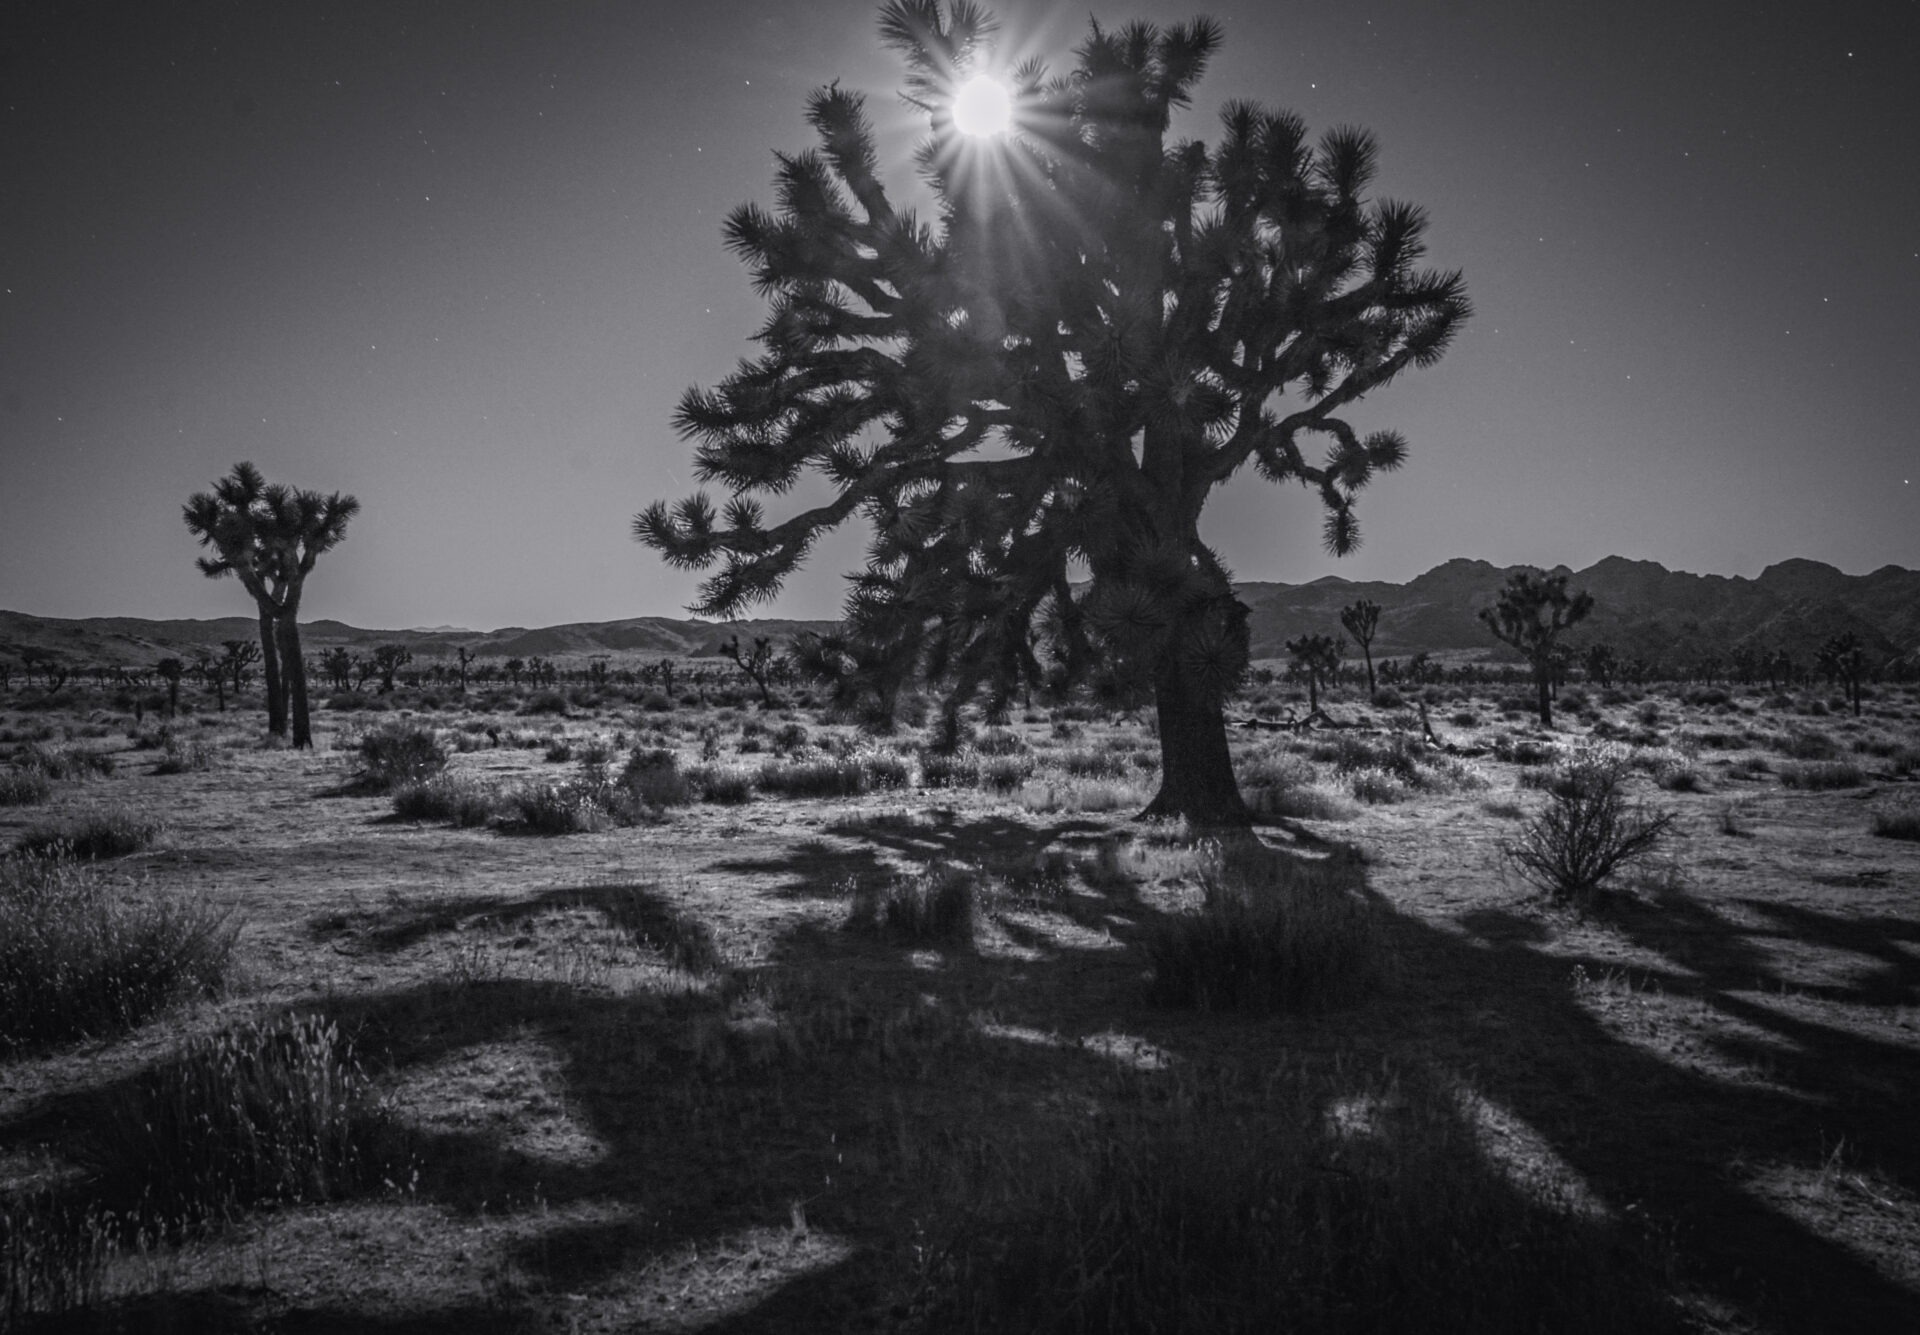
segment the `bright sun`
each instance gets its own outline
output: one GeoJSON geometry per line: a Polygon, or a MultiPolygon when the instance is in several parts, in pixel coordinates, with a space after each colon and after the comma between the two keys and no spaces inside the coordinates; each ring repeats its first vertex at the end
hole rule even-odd
{"type": "Polygon", "coordinates": [[[969,79],[959,87],[955,95],[953,113],[956,126],[964,133],[978,137],[992,136],[1008,129],[1012,119],[1012,100],[1005,86],[990,76],[981,73],[969,79]]]}

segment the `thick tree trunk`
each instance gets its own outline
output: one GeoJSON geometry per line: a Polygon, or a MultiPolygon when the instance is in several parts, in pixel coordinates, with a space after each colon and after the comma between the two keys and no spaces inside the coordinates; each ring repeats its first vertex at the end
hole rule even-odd
{"type": "Polygon", "coordinates": [[[1362,647],[1366,665],[1369,699],[1378,692],[1374,666],[1370,651],[1370,642],[1363,642],[1362,647]]]}
{"type": "Polygon", "coordinates": [[[261,669],[267,703],[269,733],[283,737],[287,734],[287,707],[279,667],[277,619],[272,611],[263,607],[259,615],[261,646],[261,669]]]}
{"type": "Polygon", "coordinates": [[[1535,664],[1534,673],[1536,679],[1538,708],[1542,728],[1552,728],[1551,697],[1550,683],[1551,679],[1551,669],[1548,664],[1535,664]]]}
{"type": "Polygon", "coordinates": [[[1156,700],[1162,758],[1161,788],[1141,817],[1184,818],[1192,827],[1246,829],[1253,818],[1239,791],[1228,750],[1223,703],[1182,678],[1176,665],[1161,671],[1156,682],[1156,700]]]}
{"type": "Polygon", "coordinates": [[[306,675],[295,615],[290,612],[281,619],[282,670],[289,698],[292,728],[292,744],[296,749],[312,747],[306,675]]]}

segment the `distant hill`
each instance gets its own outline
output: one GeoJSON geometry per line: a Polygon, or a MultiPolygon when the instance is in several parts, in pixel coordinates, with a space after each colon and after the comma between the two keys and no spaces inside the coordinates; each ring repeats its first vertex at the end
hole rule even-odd
{"type": "MultiPolygon", "coordinates": [[[[1655,562],[1609,557],[1582,571],[1568,571],[1571,587],[1593,593],[1596,610],[1575,634],[1581,640],[1607,640],[1625,657],[1665,660],[1745,647],[1786,649],[1804,662],[1824,639],[1852,630],[1878,660],[1920,651],[1920,573],[1891,565],[1854,577],[1822,563],[1796,558],[1770,566],[1754,579],[1670,571],[1655,562]]],[[[1499,656],[1475,613],[1492,602],[1513,569],[1455,558],[1403,584],[1352,581],[1329,576],[1301,585],[1255,582],[1236,586],[1249,608],[1254,657],[1284,658],[1284,641],[1307,632],[1339,633],[1339,609],[1365,597],[1383,608],[1373,652],[1376,659],[1426,652],[1451,656],[1499,656]]],[[[459,645],[492,659],[537,656],[565,660],[597,655],[700,656],[715,654],[728,636],[768,636],[783,644],[802,631],[832,629],[831,622],[773,619],[727,622],[645,617],[624,620],[478,632],[448,628],[373,631],[326,619],[302,625],[302,641],[311,650],[403,643],[420,659],[452,655],[459,645]]],[[[0,611],[0,658],[18,660],[24,652],[52,655],[77,666],[151,663],[160,657],[258,635],[254,617],[161,621],[122,617],[67,620],[0,611]]]]}

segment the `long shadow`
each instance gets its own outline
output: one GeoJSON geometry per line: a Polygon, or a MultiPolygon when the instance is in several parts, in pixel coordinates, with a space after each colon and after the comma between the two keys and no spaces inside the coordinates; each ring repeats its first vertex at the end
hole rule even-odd
{"type": "MultiPolygon", "coordinates": [[[[611,1222],[566,1225],[540,1247],[520,1246],[516,1262],[553,1294],[587,1289],[654,1262],[780,1222],[801,1201],[813,1228],[851,1241],[851,1259],[784,1278],[716,1330],[843,1329],[872,1314],[951,1145],[1112,1060],[1074,1041],[1074,1032],[1123,1031],[1190,1063],[1230,1062],[1245,1070],[1282,1069],[1301,1054],[1362,1054],[1455,1074],[1527,1126],[1603,1201],[1675,1232],[1685,1280],[1748,1318],[1785,1329],[1920,1329],[1920,1296],[1742,1187],[1738,1164],[1806,1163],[1844,1137],[1908,1190],[1920,1187],[1920,1149],[1911,1133],[1911,1090],[1920,1086],[1914,1053],[1728,995],[1767,973],[1737,927],[1703,906],[1674,905],[1693,957],[1655,972],[1662,988],[1697,998],[1792,1042],[1791,1058],[1773,1057],[1789,1089],[1716,1080],[1620,1038],[1582,1007],[1568,977],[1575,962],[1517,916],[1486,909],[1467,922],[1468,938],[1385,908],[1397,983],[1369,1004],[1332,1015],[1281,1019],[1166,1012],[1145,1002],[1139,936],[1158,927],[1159,914],[1123,889],[1103,894],[1121,949],[1080,949],[1031,935],[1037,958],[962,957],[931,971],[848,932],[794,930],[767,965],[703,993],[614,995],[552,982],[442,982],[334,1001],[327,1007],[373,1066],[395,1081],[482,1044],[542,1042],[559,1056],[569,1110],[597,1147],[586,1161],[560,1161],[474,1130],[418,1130],[410,1136],[424,1200],[470,1216],[505,1202],[612,1203],[627,1212],[611,1222]],[[989,1036],[968,1020],[982,1004],[1007,1025],[1066,1035],[1050,1044],[989,1036]],[[783,1040],[767,1014],[795,1017],[799,1036],[783,1040]]],[[[655,887],[585,886],[395,910],[367,933],[381,949],[397,949],[481,916],[508,923],[560,906],[591,908],[638,942],[690,930],[688,912],[655,887]]],[[[871,835],[892,853],[1019,861],[1104,828],[1088,821],[1035,830],[986,819],[871,835]]],[[[525,1314],[459,1307],[383,1324],[343,1309],[287,1314],[279,1329],[514,1330],[525,1314]]],[[[111,1086],[0,1127],[0,1144],[84,1120],[117,1093],[111,1086]]],[[[882,866],[873,847],[750,866],[808,880],[834,868],[882,866]]],[[[1806,921],[1808,931],[1886,948],[1908,928],[1806,921]]],[[[1633,939],[1659,951],[1651,921],[1633,939]]]]}

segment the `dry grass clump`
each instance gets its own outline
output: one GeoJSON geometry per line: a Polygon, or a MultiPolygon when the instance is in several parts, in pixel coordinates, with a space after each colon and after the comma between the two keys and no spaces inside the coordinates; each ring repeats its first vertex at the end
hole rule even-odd
{"type": "Polygon", "coordinates": [[[231,961],[236,933],[225,912],[200,901],[160,896],[141,888],[110,887],[94,869],[54,853],[0,858],[0,1052],[129,1029],[178,997],[215,991],[224,980],[231,961]]]}
{"type": "Polygon", "coordinates": [[[52,791],[51,784],[45,774],[35,770],[20,770],[0,773],[0,807],[35,805],[48,801],[52,791]]]}
{"type": "Polygon", "coordinates": [[[797,798],[840,797],[857,796],[869,790],[869,768],[854,756],[815,756],[817,757],[767,761],[757,770],[756,783],[761,790],[776,795],[797,798]]]}
{"type": "Polygon", "coordinates": [[[1910,805],[1901,808],[1877,810],[1873,812],[1873,832],[1876,836],[1899,840],[1920,841],[1920,806],[1910,805]]]}
{"type": "Polygon", "coordinates": [[[460,827],[487,826],[501,811],[500,796],[494,787],[469,775],[443,772],[421,779],[403,781],[393,790],[392,803],[395,814],[405,819],[424,821],[445,821],[460,827]]]}
{"type": "Polygon", "coordinates": [[[1202,852],[1198,872],[1204,899],[1199,912],[1175,915],[1157,925],[1145,942],[1152,969],[1150,997],[1163,1005],[1204,1010],[1296,1011],[1318,1009],[1365,994],[1377,981],[1382,937],[1380,910],[1364,897],[1364,876],[1358,861],[1344,854],[1312,861],[1259,849],[1229,853],[1215,845],[1202,852]]]}
{"type": "Polygon", "coordinates": [[[154,767],[153,774],[162,775],[211,771],[219,761],[219,750],[203,739],[182,739],[176,736],[169,736],[161,757],[154,767]]]}
{"type": "Polygon", "coordinates": [[[856,882],[848,919],[848,927],[909,945],[969,945],[973,937],[980,893],[976,872],[951,866],[927,866],[914,873],[892,877],[883,883],[856,882]]]}
{"type": "Polygon", "coordinates": [[[509,789],[500,798],[502,823],[527,833],[553,835],[600,832],[612,828],[618,821],[609,804],[610,793],[607,784],[576,780],[563,783],[535,781],[509,789]]]}
{"type": "Polygon", "coordinates": [[[1857,762],[1849,760],[1787,762],[1779,767],[1779,777],[1784,787],[1813,791],[1819,791],[1859,787],[1866,782],[1865,772],[1857,762]]]}
{"type": "Polygon", "coordinates": [[[1588,907],[1617,871],[1648,856],[1672,828],[1671,813],[1651,811],[1626,799],[1623,789],[1628,767],[1616,749],[1596,747],[1576,752],[1556,770],[1546,807],[1501,851],[1529,882],[1552,897],[1588,907]]]}
{"type": "Polygon", "coordinates": [[[953,1231],[922,1251],[916,1302],[930,1328],[975,1332],[1469,1330],[1483,1333],[1673,1331],[1683,1326],[1662,1292],[1663,1255],[1626,1227],[1528,1193],[1489,1168],[1456,1091],[1437,1079],[1387,1069],[1352,1079],[1302,1071],[1250,1088],[1226,1072],[1137,1077],[1111,1115],[1084,1119],[1042,1146],[998,1146],[965,1181],[953,1231]]]}
{"type": "Polygon", "coordinates": [[[1131,783],[1078,779],[1057,781],[1036,779],[1027,783],[1021,790],[1019,801],[1025,809],[1039,814],[1101,812],[1146,805],[1148,794],[1139,786],[1131,783]]]}
{"type": "Polygon", "coordinates": [[[115,806],[83,812],[52,824],[32,827],[16,841],[15,852],[31,855],[64,856],[82,860],[98,860],[126,856],[150,847],[164,827],[159,821],[140,815],[128,808],[115,806]]]}
{"type": "Polygon", "coordinates": [[[21,748],[14,758],[15,767],[30,772],[36,772],[51,780],[69,780],[111,775],[115,768],[115,759],[110,753],[74,746],[48,746],[36,742],[21,748]]]}
{"type": "Polygon", "coordinates": [[[101,1198],[142,1224],[175,1231],[219,1221],[238,1208],[271,1203],[311,1203],[337,1199],[364,1190],[395,1169],[381,1152],[389,1133],[371,1095],[370,1082],[334,1024],[316,1015],[283,1015],[196,1040],[121,1090],[86,1140],[83,1156],[101,1198]]]}

